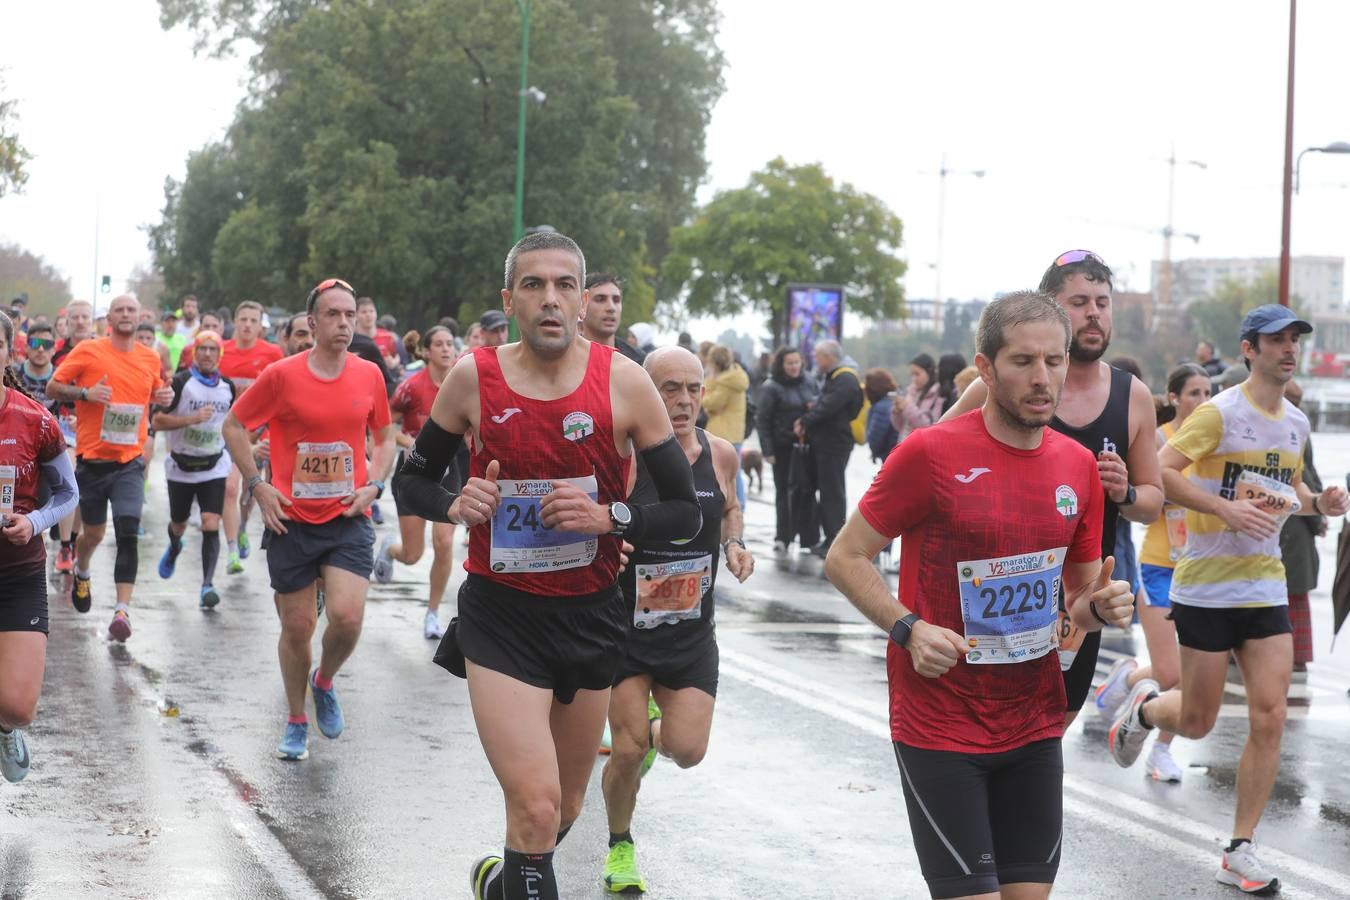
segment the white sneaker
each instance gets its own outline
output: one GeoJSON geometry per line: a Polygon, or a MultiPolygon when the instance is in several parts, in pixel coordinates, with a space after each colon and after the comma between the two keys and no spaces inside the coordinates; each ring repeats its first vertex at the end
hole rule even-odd
{"type": "Polygon", "coordinates": [[[1182,781],[1183,770],[1171,755],[1169,745],[1155,742],[1151,750],[1147,763],[1148,774],[1156,781],[1167,783],[1178,783],[1182,781]]]}
{"type": "Polygon", "coordinates": [[[387,584],[391,582],[394,568],[390,550],[394,540],[393,535],[386,535],[382,540],[374,561],[373,572],[373,577],[376,582],[382,584],[387,584]]]}
{"type": "Polygon", "coordinates": [[[1146,728],[1139,720],[1139,708],[1148,700],[1159,693],[1159,685],[1151,679],[1141,679],[1129,693],[1108,733],[1108,744],[1112,756],[1120,767],[1127,768],[1134,764],[1152,728],[1146,728]]]}
{"type": "Polygon", "coordinates": [[[775,540],[773,546],[773,552],[776,554],[782,554],[787,552],[788,548],[788,543],[779,540],[775,540]]]}
{"type": "Polygon", "coordinates": [[[427,610],[424,619],[424,637],[429,640],[440,640],[444,635],[444,628],[439,621],[438,614],[436,611],[427,610]]]}
{"type": "Polygon", "coordinates": [[[1107,721],[1112,721],[1129,691],[1127,680],[1129,675],[1138,669],[1138,664],[1135,659],[1128,657],[1119,660],[1113,665],[1104,681],[1095,691],[1095,703],[1098,714],[1107,721]]]}
{"type": "Polygon", "coordinates": [[[1264,865],[1256,856],[1253,843],[1245,840],[1233,851],[1224,850],[1220,868],[1216,871],[1215,878],[1221,883],[1237,887],[1245,893],[1267,895],[1277,893],[1279,889],[1279,880],[1265,869],[1264,865]]]}
{"type": "Polygon", "coordinates": [[[30,758],[22,730],[16,728],[8,733],[0,732],[0,772],[6,781],[16,783],[24,779],[29,772],[30,758]]]}

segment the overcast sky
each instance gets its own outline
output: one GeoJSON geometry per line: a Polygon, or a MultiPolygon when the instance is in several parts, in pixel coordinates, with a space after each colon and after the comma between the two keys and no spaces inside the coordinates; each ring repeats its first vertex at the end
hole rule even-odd
{"type": "MultiPolygon", "coordinates": [[[[1033,285],[1046,265],[1062,249],[1094,248],[1117,270],[1122,286],[1146,290],[1166,219],[1168,148],[1209,168],[1177,168],[1174,228],[1202,236],[1199,245],[1174,240],[1174,257],[1278,255],[1288,8],[1284,2],[1162,2],[876,2],[872,0],[723,0],[722,45],[727,56],[726,89],[708,133],[709,182],[700,196],[744,184],[750,173],[778,154],[794,163],[821,162],[830,174],[886,201],[905,222],[906,293],[923,298],[933,294],[938,224],[938,168],[945,152],[951,170],[984,169],[985,178],[953,173],[947,180],[943,291],[946,296],[975,297],[1033,285]]],[[[18,242],[70,275],[76,296],[91,294],[98,273],[109,273],[119,288],[136,264],[150,260],[142,227],[159,219],[165,176],[182,177],[188,152],[222,135],[244,90],[245,61],[193,58],[189,34],[161,32],[155,0],[89,3],[0,1],[6,36],[2,66],[8,94],[20,100],[20,136],[34,156],[27,193],[0,200],[0,240],[18,242]]],[[[1344,43],[1350,31],[1350,2],[1303,0],[1299,6],[1295,149],[1350,139],[1350,105],[1345,102],[1344,43]]],[[[1294,254],[1350,254],[1350,157],[1310,154],[1303,161],[1303,193],[1294,199],[1294,254]]]]}

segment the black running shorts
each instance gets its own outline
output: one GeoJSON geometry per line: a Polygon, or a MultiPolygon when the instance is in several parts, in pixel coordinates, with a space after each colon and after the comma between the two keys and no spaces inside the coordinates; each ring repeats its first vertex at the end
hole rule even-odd
{"type": "Polygon", "coordinates": [[[269,529],[264,531],[263,546],[266,550],[271,587],[278,593],[292,593],[307,587],[320,577],[322,566],[332,566],[369,578],[373,568],[374,528],[366,515],[349,518],[341,516],[317,525],[292,520],[284,522],[287,532],[279,535],[269,529]]]}
{"type": "Polygon", "coordinates": [[[92,525],[105,525],[108,518],[108,506],[111,505],[113,518],[129,517],[140,520],[144,499],[145,469],[143,458],[138,457],[126,463],[110,461],[78,459],[75,468],[76,479],[80,494],[79,505],[82,522],[92,525]]]}
{"type": "Polygon", "coordinates": [[[1053,884],[1059,864],[1061,847],[1063,762],[1060,738],[1052,738],[1000,753],[980,754],[921,749],[894,743],[910,823],[920,867],[933,899],[999,892],[999,885],[1024,882],[1053,884]]]}
{"type": "Polygon", "coordinates": [[[202,513],[223,515],[226,491],[226,477],[196,483],[179,482],[171,479],[167,481],[171,521],[181,524],[187,522],[190,516],[192,503],[195,498],[202,513]]]}
{"type": "Polygon", "coordinates": [[[1062,672],[1067,700],[1067,710],[1072,713],[1081,710],[1090,691],[1096,668],[1101,640],[1101,631],[1089,631],[1084,634],[1083,640],[1069,669],[1062,672]]]}
{"type": "Polygon", "coordinates": [[[1208,652],[1224,652],[1241,647],[1246,641],[1293,633],[1287,605],[1260,607],[1236,608],[1211,608],[1190,606],[1173,602],[1170,616],[1176,627],[1178,641],[1181,646],[1208,652]]]}
{"type": "Polygon", "coordinates": [[[714,629],[698,621],[657,627],[648,631],[630,631],[628,647],[614,684],[635,676],[649,675],[655,683],[672,690],[697,688],[712,696],[716,696],[718,681],[719,653],[714,629]],[[692,639],[672,632],[686,625],[696,630],[692,639]]]}
{"type": "Polygon", "coordinates": [[[570,703],[578,690],[607,690],[612,686],[626,647],[628,609],[618,586],[583,596],[542,596],[507,588],[479,575],[469,574],[459,590],[454,636],[465,659],[535,687],[552,690],[559,702],[570,703]]]}
{"type": "MultiPolygon", "coordinates": [[[[47,582],[44,561],[31,566],[26,565],[0,574],[0,631],[35,631],[48,634],[48,611],[47,582]]],[[[41,536],[35,536],[34,540],[42,541],[41,536]]]]}

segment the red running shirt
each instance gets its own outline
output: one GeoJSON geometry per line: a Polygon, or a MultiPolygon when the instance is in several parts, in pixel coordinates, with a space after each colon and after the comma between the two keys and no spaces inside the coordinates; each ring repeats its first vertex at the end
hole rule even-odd
{"type": "MultiPolygon", "coordinates": [[[[958,583],[963,563],[1011,558],[1009,565],[1057,548],[1067,548],[1067,563],[1099,561],[1102,493],[1095,457],[1078,443],[1046,428],[1038,450],[1016,450],[989,435],[980,410],[910,434],[888,457],[857,509],[876,532],[901,539],[900,598],[923,621],[968,635],[958,583]]],[[[964,659],[936,680],[915,673],[908,651],[888,641],[887,659],[892,740],[925,749],[971,753],[999,753],[1062,734],[1066,697],[1058,657],[1053,649],[1039,658],[1001,664],[976,664],[964,659]]],[[[973,617],[988,609],[981,601],[970,604],[973,617]]],[[[1051,596],[1046,614],[1053,620],[1056,603],[1051,596]]],[[[1001,621],[995,608],[993,623],[1001,621]]]]}
{"type": "MultiPolygon", "coordinates": [[[[247,349],[240,348],[233,339],[222,341],[219,366],[220,373],[233,381],[243,381],[246,385],[258,379],[265,368],[283,358],[283,352],[280,347],[260,339],[251,347],[247,349]]],[[[194,341],[183,350],[185,354],[191,352],[195,345],[194,341]]]]}
{"type": "Polygon", "coordinates": [[[626,495],[625,475],[629,459],[616,452],[610,403],[610,375],[614,349],[591,342],[586,373],[575,392],[558,400],[537,400],[515,393],[506,382],[494,347],[473,350],[479,383],[480,419],[469,475],[484,478],[489,461],[499,461],[498,485],[502,499],[490,527],[470,528],[470,548],[464,569],[513,589],[546,596],[579,596],[615,586],[619,559],[619,539],[608,535],[584,535],[545,528],[539,518],[540,499],[552,490],[552,480],[572,480],[602,505],[624,500],[626,495]]]}
{"type": "MultiPolygon", "coordinates": [[[[38,508],[38,490],[41,477],[40,464],[49,462],[65,450],[65,443],[55,418],[37,402],[11,388],[6,390],[4,402],[0,406],[0,513],[10,516],[29,514],[38,508]]],[[[37,533],[27,544],[19,547],[0,537],[0,582],[9,574],[36,566],[40,569],[45,559],[44,538],[37,533]]]]}
{"type": "Polygon", "coordinates": [[[390,402],[391,411],[402,414],[401,430],[412,438],[417,436],[429,416],[439,388],[431,379],[427,369],[422,368],[399,384],[390,402]]]}
{"type": "Polygon", "coordinates": [[[295,520],[318,525],[336,518],[347,509],[339,500],[369,482],[365,451],[367,430],[379,431],[391,422],[383,376],[374,364],[347,353],[342,373],[335,379],[322,379],[308,368],[309,350],[268,366],[254,384],[236,399],[232,412],[250,432],[264,425],[270,428],[272,484],[295,504],[284,511],[295,520]]]}

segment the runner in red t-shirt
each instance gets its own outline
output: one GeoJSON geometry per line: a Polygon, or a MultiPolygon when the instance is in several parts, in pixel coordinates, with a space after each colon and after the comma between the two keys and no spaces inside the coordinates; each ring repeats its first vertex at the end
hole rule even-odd
{"type": "MultiPolygon", "coordinates": [[[[234,320],[234,338],[222,342],[219,372],[236,386],[236,391],[241,394],[260,377],[265,368],[283,357],[282,348],[261,339],[263,307],[257,301],[245,300],[236,305],[234,320]]],[[[238,465],[232,467],[226,481],[226,492],[222,522],[227,544],[227,574],[238,574],[244,571],[243,560],[248,558],[250,551],[247,529],[249,508],[242,511],[239,501],[241,481],[238,465]]],[[[184,352],[193,352],[190,347],[184,352]]]]}
{"type": "Polygon", "coordinates": [[[986,894],[1017,883],[1022,896],[1048,896],[1058,868],[1062,820],[1062,737],[1065,694],[1056,651],[1057,598],[1062,584],[1073,623],[1085,630],[1130,625],[1133,598],[1128,582],[1110,580],[1114,559],[1100,560],[1101,487],[1095,457],[1079,444],[1048,429],[1063,389],[1071,331],[1066,312],[1047,294],[1019,291],[986,306],[978,326],[976,363],[990,392],[982,409],[912,434],[891,454],[827,556],[826,575],[867,617],[891,635],[887,661],[892,735],[920,866],[934,898],[986,894]],[[871,560],[897,536],[902,539],[899,599],[891,595],[871,560]]]}
{"type": "Polygon", "coordinates": [[[383,378],[376,366],[347,353],[355,322],[355,294],[345,282],[331,278],[314,287],[306,302],[316,340],[313,349],[272,364],[236,401],[222,428],[226,443],[267,526],[263,542],[282,627],[279,655],[289,708],[288,724],[276,754],[283,759],[307,758],[308,723],[305,711],[306,683],[313,691],[318,727],[326,737],[337,738],[345,726],[332,681],[359,638],[372,561],[374,532],[367,509],[381,493],[393,461],[395,443],[383,378]],[[319,666],[310,673],[310,642],[317,623],[316,584],[323,577],[328,621],[319,666]],[[264,426],[269,431],[272,484],[263,480],[253,456],[248,433],[264,426]],[[367,430],[374,436],[375,448],[369,476],[365,454],[367,430]]]}
{"type": "MultiPolygon", "coordinates": [[[[454,337],[445,326],[434,326],[421,335],[419,349],[425,365],[398,386],[391,401],[391,411],[401,426],[396,438],[400,451],[394,474],[402,463],[404,452],[412,448],[415,439],[429,415],[437,393],[455,360],[454,337]]],[[[382,584],[392,581],[394,560],[409,566],[415,564],[424,553],[426,520],[405,511],[394,497],[399,513],[400,541],[389,535],[384,538],[375,558],[374,579],[382,584]]],[[[430,574],[430,592],[424,622],[424,638],[440,639],[444,632],[437,613],[453,567],[455,524],[434,522],[432,526],[433,561],[430,574]]],[[[449,472],[447,478],[453,486],[460,482],[459,472],[449,472]]]]}
{"type": "Polygon", "coordinates": [[[75,507],[78,497],[74,474],[57,421],[41,404],[27,395],[9,366],[11,342],[16,338],[16,328],[8,316],[0,312],[0,435],[4,436],[0,443],[0,668],[5,674],[0,680],[0,772],[7,781],[16,782],[27,776],[30,760],[23,732],[35,716],[44,674],[48,624],[47,587],[43,533],[75,507]],[[44,483],[52,497],[39,509],[39,490],[44,483]]]}

